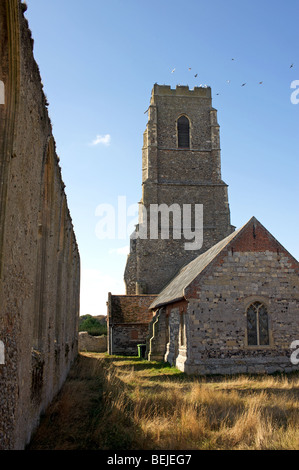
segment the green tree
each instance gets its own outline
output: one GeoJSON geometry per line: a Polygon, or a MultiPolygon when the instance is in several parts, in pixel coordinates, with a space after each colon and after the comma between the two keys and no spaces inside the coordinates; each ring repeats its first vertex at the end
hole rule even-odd
{"type": "Polygon", "coordinates": [[[106,322],[102,322],[97,318],[91,315],[85,315],[80,317],[79,326],[79,331],[85,331],[89,333],[90,335],[95,336],[107,335],[107,327],[106,322]]]}

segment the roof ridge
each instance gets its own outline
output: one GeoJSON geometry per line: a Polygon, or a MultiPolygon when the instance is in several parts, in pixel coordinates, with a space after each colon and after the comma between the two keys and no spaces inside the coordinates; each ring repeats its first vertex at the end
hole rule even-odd
{"type": "Polygon", "coordinates": [[[223,239],[221,240],[206,251],[195,258],[186,265],[182,267],[175,277],[167,284],[157,296],[157,297],[152,303],[149,308],[155,308],[166,303],[167,297],[167,292],[169,292],[168,296],[175,292],[180,288],[177,285],[177,290],[175,288],[178,281],[182,281],[183,285],[181,287],[181,296],[177,295],[172,301],[183,299],[185,289],[221,252],[231,241],[237,237],[250,222],[255,221],[259,222],[253,216],[249,221],[223,239]],[[197,265],[199,269],[195,269],[197,265]],[[203,262],[202,266],[199,265],[203,262]],[[184,277],[186,278],[184,282],[184,277]]]}

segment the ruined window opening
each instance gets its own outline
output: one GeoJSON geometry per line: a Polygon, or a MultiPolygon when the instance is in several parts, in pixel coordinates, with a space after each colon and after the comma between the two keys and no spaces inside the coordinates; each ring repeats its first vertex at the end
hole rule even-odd
{"type": "Polygon", "coordinates": [[[251,346],[269,345],[269,335],[268,314],[267,309],[265,305],[259,302],[254,302],[256,303],[251,304],[247,310],[247,337],[248,345],[251,346]]]}
{"type": "Polygon", "coordinates": [[[189,120],[186,116],[182,116],[178,119],[177,124],[178,145],[179,148],[190,148],[190,125],[189,120]]]}

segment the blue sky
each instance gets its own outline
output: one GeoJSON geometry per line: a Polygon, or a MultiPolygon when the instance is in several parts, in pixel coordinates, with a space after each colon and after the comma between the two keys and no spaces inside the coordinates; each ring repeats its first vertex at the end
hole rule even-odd
{"type": "Polygon", "coordinates": [[[124,293],[123,275],[129,238],[100,240],[95,232],[99,219],[96,210],[100,204],[109,204],[117,209],[118,197],[125,196],[128,207],[141,199],[141,157],[142,139],[147,120],[145,112],[148,107],[153,84],[200,86],[206,84],[212,88],[213,106],[217,109],[221,135],[222,178],[228,184],[232,224],[238,228],[254,216],[299,260],[298,237],[299,233],[298,206],[299,104],[291,103],[291,83],[299,79],[298,34],[299,1],[233,0],[222,1],[179,0],[85,0],[27,0],[28,9],[26,13],[34,40],[34,54],[40,70],[49,105],[49,109],[69,205],[81,256],[81,314],[106,314],[107,291],[117,294],[124,293]]]}

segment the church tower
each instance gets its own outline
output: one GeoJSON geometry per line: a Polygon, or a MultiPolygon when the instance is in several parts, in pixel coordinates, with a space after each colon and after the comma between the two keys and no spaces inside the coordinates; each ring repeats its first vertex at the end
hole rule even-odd
{"type": "Polygon", "coordinates": [[[131,237],[131,245],[124,276],[127,294],[158,294],[175,275],[180,268],[224,238],[235,230],[230,222],[230,213],[228,201],[227,186],[221,179],[221,167],[219,126],[217,120],[217,112],[212,106],[211,89],[199,87],[190,90],[188,86],[177,86],[176,89],[155,84],[152,92],[142,150],[142,198],[140,202],[139,223],[131,237]],[[167,219],[158,211],[158,238],[150,230],[153,219],[150,209],[162,209],[162,205],[170,209],[175,208],[181,216],[181,231],[174,227],[175,214],[170,210],[167,219]],[[189,219],[189,233],[194,233],[194,249],[190,249],[190,237],[186,240],[184,228],[189,219]],[[203,218],[200,226],[195,207],[201,207],[203,218]],[[169,226],[169,236],[165,237],[162,233],[165,220],[169,226]],[[197,246],[196,241],[202,228],[202,243],[197,246]],[[193,217],[184,218],[185,212],[193,217]],[[185,247],[189,241],[189,250],[185,247]]]}

